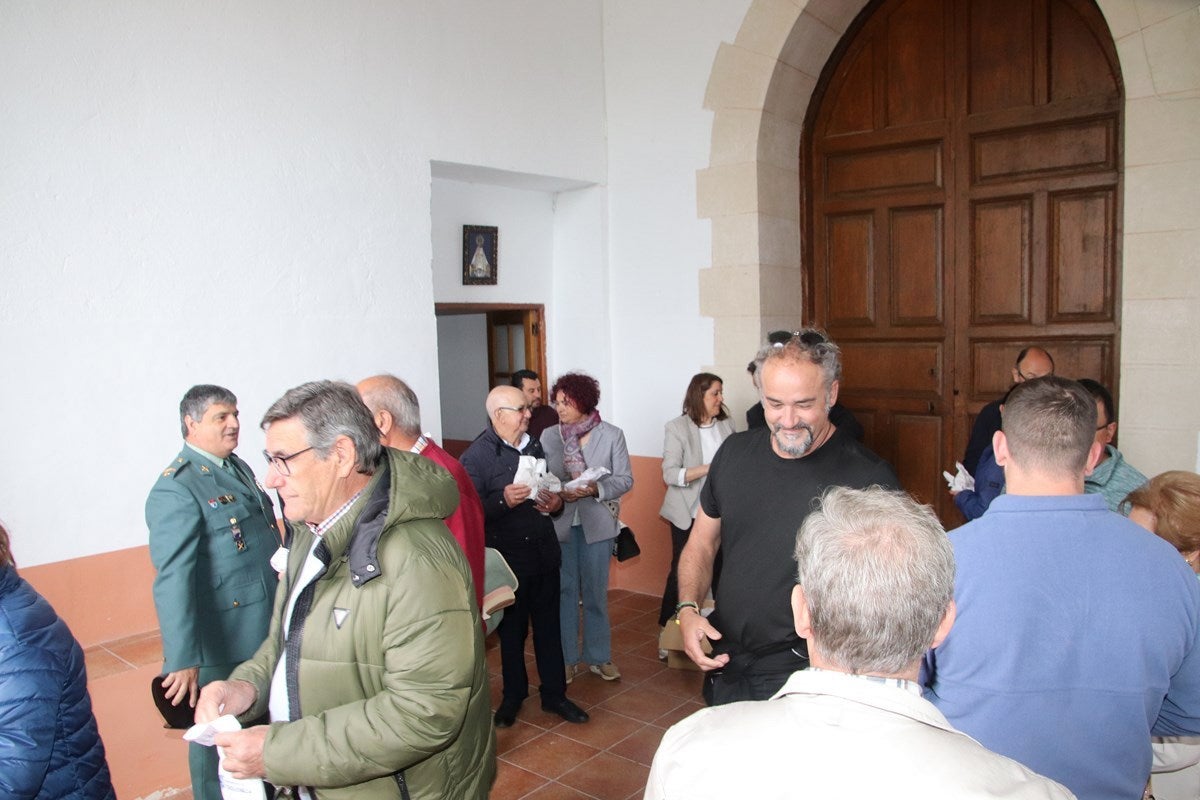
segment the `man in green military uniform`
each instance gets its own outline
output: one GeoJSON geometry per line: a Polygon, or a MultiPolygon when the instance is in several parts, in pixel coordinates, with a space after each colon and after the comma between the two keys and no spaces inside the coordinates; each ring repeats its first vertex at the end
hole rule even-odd
{"type": "MultiPolygon", "coordinates": [[[[156,573],[153,590],[164,650],[164,691],[175,705],[185,702],[194,707],[201,687],[214,680],[225,679],[236,665],[250,657],[265,639],[278,580],[269,560],[280,544],[271,500],[258,484],[250,467],[233,453],[240,433],[236,398],[229,390],[213,385],[197,385],[188,390],[180,404],[181,427],[186,445],[159,477],[147,499],[145,510],[151,557],[156,573]]],[[[194,799],[221,800],[215,748],[189,744],[189,762],[194,799]]]]}

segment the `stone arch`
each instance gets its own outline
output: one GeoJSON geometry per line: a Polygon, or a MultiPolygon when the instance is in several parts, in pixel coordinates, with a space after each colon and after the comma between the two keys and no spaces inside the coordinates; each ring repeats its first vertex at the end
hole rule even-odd
{"type": "MultiPolygon", "coordinates": [[[[1200,318],[1200,284],[1194,253],[1200,252],[1200,220],[1193,212],[1200,204],[1200,56],[1192,46],[1200,35],[1200,0],[1151,7],[1122,0],[1097,0],[1117,46],[1126,92],[1124,164],[1122,335],[1122,450],[1149,475],[1168,468],[1196,468],[1200,408],[1160,400],[1164,383],[1178,399],[1200,396],[1200,357],[1192,343],[1200,318]]],[[[794,325],[801,308],[799,143],[808,103],[828,58],[867,0],[752,0],[733,43],[721,43],[714,61],[703,105],[714,113],[709,166],[697,172],[697,214],[712,221],[712,267],[700,272],[700,312],[714,320],[714,369],[720,374],[739,374],[767,330],[794,325]]],[[[733,381],[725,387],[732,406],[742,409],[755,402],[748,381],[733,381]]]]}
{"type": "MultiPolygon", "coordinates": [[[[712,220],[712,265],[701,273],[701,313],[714,319],[716,369],[719,374],[739,374],[767,331],[796,324],[801,285],[799,214],[800,180],[798,156],[802,126],[809,101],[826,61],[867,0],[820,0],[789,2],[753,0],[734,42],[719,46],[705,96],[705,107],[714,112],[710,164],[697,175],[698,216],[712,220]]],[[[736,381],[725,388],[735,407],[747,407],[756,400],[747,381],[736,381]]]]}

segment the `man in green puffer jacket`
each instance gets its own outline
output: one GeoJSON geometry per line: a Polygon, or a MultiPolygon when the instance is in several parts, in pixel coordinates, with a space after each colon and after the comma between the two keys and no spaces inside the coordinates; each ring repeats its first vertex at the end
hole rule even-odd
{"type": "Polygon", "coordinates": [[[232,713],[245,722],[268,712],[272,723],[216,737],[225,752],[224,767],[236,777],[258,777],[312,799],[485,800],[495,774],[495,740],[489,716],[489,698],[480,623],[469,566],[442,521],[458,504],[457,487],[448,472],[421,457],[381,447],[372,417],[352,386],[322,380],[291,389],[263,417],[269,464],[266,485],[279,490],[291,528],[286,570],[281,580],[268,637],[251,660],[236,668],[228,680],[206,686],[196,709],[197,722],[232,713]]]}

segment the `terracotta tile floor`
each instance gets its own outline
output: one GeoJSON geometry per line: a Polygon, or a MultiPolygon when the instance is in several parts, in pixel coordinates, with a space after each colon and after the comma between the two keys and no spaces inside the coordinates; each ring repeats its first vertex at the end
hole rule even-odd
{"type": "MultiPolygon", "coordinates": [[[[490,800],[623,800],[641,797],[654,753],[667,727],[704,706],[700,698],[701,673],[669,669],[657,659],[659,597],[612,589],[609,594],[613,657],[623,677],[610,683],[588,672],[578,676],[568,688],[568,697],[592,715],[588,723],[575,726],[542,711],[536,695],[526,700],[514,727],[497,731],[498,773],[490,800]]],[[[500,662],[498,644],[494,636],[488,639],[487,656],[494,709],[500,702],[500,662]]],[[[531,642],[527,643],[526,660],[532,686],[538,683],[531,642]]]]}
{"type": "MultiPolygon", "coordinates": [[[[611,683],[585,671],[568,686],[568,696],[592,716],[588,723],[575,726],[542,711],[536,693],[526,700],[514,727],[497,731],[498,772],[490,800],[623,800],[641,797],[654,753],[666,728],[704,706],[700,698],[701,673],[669,669],[657,659],[659,597],[613,589],[609,594],[613,655],[623,677],[611,683]]],[[[161,641],[157,631],[89,648],[84,652],[91,681],[161,660],[161,641]]],[[[486,653],[494,708],[499,704],[501,687],[499,643],[495,635],[488,638],[486,653]]],[[[532,688],[539,684],[530,638],[525,654],[532,688]]],[[[172,800],[190,800],[190,790],[172,794],[172,800]]]]}

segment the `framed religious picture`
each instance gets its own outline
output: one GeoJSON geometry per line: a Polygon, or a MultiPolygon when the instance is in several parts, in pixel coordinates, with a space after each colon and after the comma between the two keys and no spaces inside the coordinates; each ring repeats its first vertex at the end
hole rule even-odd
{"type": "Polygon", "coordinates": [[[497,285],[498,263],[498,227],[488,226],[463,225],[463,285],[497,285]]]}

